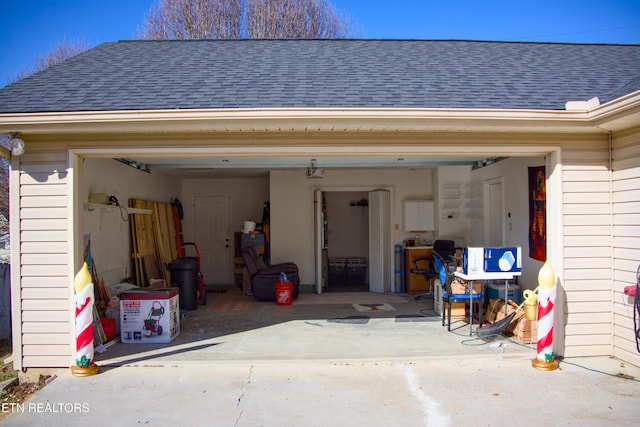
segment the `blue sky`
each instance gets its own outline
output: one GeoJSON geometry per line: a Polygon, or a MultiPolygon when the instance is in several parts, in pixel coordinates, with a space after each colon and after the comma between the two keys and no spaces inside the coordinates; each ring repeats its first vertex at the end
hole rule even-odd
{"type": "MultiPolygon", "coordinates": [[[[357,37],[364,38],[489,40],[597,43],[627,43],[640,44],[640,0],[438,0],[333,0],[334,5],[349,17],[357,37]]],[[[62,40],[81,41],[93,45],[109,41],[133,39],[146,14],[155,0],[4,0],[0,6],[0,15],[4,23],[0,26],[0,87],[21,70],[29,68],[38,56],[46,53],[62,40]]]]}

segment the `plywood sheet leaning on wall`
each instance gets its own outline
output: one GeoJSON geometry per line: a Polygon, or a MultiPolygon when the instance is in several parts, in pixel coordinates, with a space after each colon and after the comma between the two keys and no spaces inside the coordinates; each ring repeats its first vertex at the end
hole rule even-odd
{"type": "Polygon", "coordinates": [[[166,267],[177,255],[175,235],[176,233],[173,219],[172,206],[168,203],[155,203],[153,211],[157,251],[159,257],[160,265],[166,276],[165,280],[169,283],[169,279],[166,267]]]}
{"type": "Polygon", "coordinates": [[[150,278],[163,279],[170,284],[169,273],[165,266],[176,257],[175,236],[175,228],[173,223],[171,205],[166,203],[136,199],[129,199],[129,207],[151,210],[151,215],[143,214],[131,214],[131,231],[134,266],[136,282],[139,286],[148,286],[150,278]],[[162,277],[147,277],[145,266],[145,260],[149,261],[149,256],[155,256],[162,277]]]}

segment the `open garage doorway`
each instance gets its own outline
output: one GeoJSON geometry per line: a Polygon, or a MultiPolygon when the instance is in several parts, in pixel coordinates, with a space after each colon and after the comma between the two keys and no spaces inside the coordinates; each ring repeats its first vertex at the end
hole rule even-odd
{"type": "MultiPolygon", "coordinates": [[[[167,200],[177,197],[192,201],[192,194],[229,194],[231,202],[231,222],[237,224],[248,215],[239,209],[249,198],[260,206],[267,193],[277,209],[274,218],[285,217],[276,224],[277,262],[292,260],[300,265],[306,287],[301,300],[294,301],[286,321],[274,303],[256,301],[253,297],[236,292],[210,293],[207,304],[184,318],[180,337],[163,349],[167,357],[186,358],[192,351],[212,358],[239,357],[258,346],[262,353],[278,349],[262,346],[256,342],[256,336],[268,343],[288,325],[308,327],[320,320],[334,326],[328,319],[362,316],[351,304],[339,304],[339,311],[334,311],[334,298],[344,296],[339,294],[312,295],[313,275],[313,188],[329,198],[330,206],[336,203],[364,224],[369,217],[362,212],[372,212],[371,191],[382,188],[390,194],[391,208],[385,223],[391,236],[386,248],[391,249],[409,235],[403,232],[401,202],[406,199],[431,196],[442,209],[436,211],[439,236],[465,236],[467,245],[482,244],[485,240],[482,183],[503,176],[504,212],[508,221],[505,231],[506,242],[525,245],[527,237],[527,204],[526,167],[545,164],[545,158],[531,156],[506,160],[473,171],[469,166],[443,166],[436,169],[386,169],[345,171],[335,170],[327,171],[324,180],[295,180],[301,171],[274,170],[267,176],[256,178],[235,175],[233,171],[210,171],[206,177],[191,178],[188,170],[155,170],[149,175],[108,158],[89,158],[83,163],[81,189],[77,199],[80,203],[94,191],[116,194],[123,203],[132,195],[148,199],[167,200]],[[450,183],[461,181],[459,215],[449,218],[445,205],[452,202],[440,191],[450,183]],[[232,348],[221,343],[230,341],[231,337],[239,337],[238,345],[232,348]],[[247,197],[248,186],[261,188],[255,196],[247,197]],[[241,307],[234,311],[222,307],[241,307]],[[312,304],[304,299],[316,298],[312,304]],[[331,196],[338,198],[331,203],[331,196]],[[367,205],[361,200],[367,197],[367,205]]],[[[113,283],[127,270],[120,266],[128,262],[131,253],[127,245],[130,230],[117,211],[95,211],[79,211],[82,216],[80,235],[91,234],[101,276],[113,283]]],[[[382,302],[390,304],[398,311],[375,315],[381,318],[385,315],[398,328],[394,320],[400,316],[424,316],[422,309],[432,310],[432,301],[425,299],[417,301],[409,295],[375,295],[347,302],[382,302]]],[[[145,348],[124,345],[111,349],[102,357],[117,364],[148,357],[145,348]]],[[[385,276],[393,282],[393,263],[376,264],[368,257],[365,282],[370,282],[372,275],[379,278],[385,276]],[[378,265],[382,273],[372,274],[373,265],[378,265]]],[[[454,335],[445,334],[438,322],[432,322],[440,343],[454,335]]],[[[536,278],[523,275],[521,286],[529,288],[536,278]]],[[[345,343],[357,342],[352,334],[340,330],[345,343]]],[[[349,257],[361,254],[354,250],[336,255],[349,257]]],[[[283,356],[279,351],[268,355],[275,358],[293,356],[283,356]]],[[[535,273],[539,268],[535,265],[524,268],[535,273]]],[[[377,336],[378,341],[397,339],[392,338],[377,336]]],[[[549,190],[558,194],[557,187],[549,185],[549,190]]],[[[346,354],[344,349],[336,350],[338,356],[346,354]]],[[[368,244],[369,249],[373,240],[367,234],[368,244]]],[[[406,348],[398,347],[398,355],[406,348]]],[[[187,218],[195,218],[192,212],[187,218]]]]}

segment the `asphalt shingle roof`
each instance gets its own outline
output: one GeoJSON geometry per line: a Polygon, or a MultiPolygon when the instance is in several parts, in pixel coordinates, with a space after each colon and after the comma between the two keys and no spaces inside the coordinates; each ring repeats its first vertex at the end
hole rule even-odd
{"type": "Polygon", "coordinates": [[[245,40],[127,41],[105,43],[53,67],[0,90],[0,112],[51,112],[158,109],[306,107],[501,108],[562,110],[568,100],[587,100],[597,96],[603,103],[640,89],[640,45],[610,45],[504,42],[392,40],[245,40]]]}

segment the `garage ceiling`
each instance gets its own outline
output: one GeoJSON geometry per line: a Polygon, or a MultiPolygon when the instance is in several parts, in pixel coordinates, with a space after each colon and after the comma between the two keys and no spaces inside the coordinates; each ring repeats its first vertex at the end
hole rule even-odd
{"type": "Polygon", "coordinates": [[[183,178],[234,177],[253,177],[266,175],[270,169],[305,169],[311,167],[328,169],[383,168],[406,168],[410,169],[457,165],[467,165],[471,166],[475,163],[483,161],[487,156],[471,156],[467,155],[453,156],[415,156],[390,155],[382,156],[255,156],[231,156],[225,157],[219,156],[177,157],[167,158],[166,156],[156,157],[152,155],[135,155],[126,158],[136,163],[143,169],[147,168],[152,172],[159,172],[183,178]]]}

